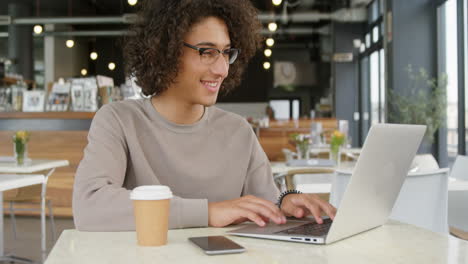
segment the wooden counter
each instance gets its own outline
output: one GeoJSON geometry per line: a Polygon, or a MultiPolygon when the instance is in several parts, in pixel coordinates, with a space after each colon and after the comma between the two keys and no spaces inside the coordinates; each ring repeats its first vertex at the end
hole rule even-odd
{"type": "MultiPolygon", "coordinates": [[[[95,114],[94,112],[0,112],[0,156],[13,156],[13,148],[12,137],[15,130],[27,130],[31,132],[30,141],[28,145],[28,149],[29,157],[33,159],[54,159],[56,160],[65,159],[70,162],[70,166],[62,168],[58,168],[50,178],[48,184],[47,194],[52,200],[54,211],[54,215],[61,216],[71,217],[72,191],[75,173],[78,165],[82,158],[84,149],[87,144],[87,136],[90,123],[95,114]]],[[[18,214],[30,214],[39,215],[39,212],[21,212],[18,214]]]]}
{"type": "Polygon", "coordinates": [[[257,130],[259,141],[268,157],[270,161],[284,161],[284,156],[281,149],[286,148],[296,151],[293,146],[289,142],[289,135],[296,133],[309,134],[312,121],[313,122],[320,122],[325,133],[330,133],[337,128],[337,120],[334,118],[322,118],[318,119],[306,119],[287,121],[270,121],[269,128],[260,128],[257,130]]]}
{"type": "Polygon", "coordinates": [[[96,112],[0,112],[0,119],[92,119],[96,112]]]}

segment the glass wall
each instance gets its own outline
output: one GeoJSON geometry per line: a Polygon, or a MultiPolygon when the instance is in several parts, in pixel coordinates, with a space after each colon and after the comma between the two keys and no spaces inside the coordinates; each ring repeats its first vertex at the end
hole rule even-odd
{"type": "Polygon", "coordinates": [[[359,57],[360,63],[359,62],[360,104],[360,145],[364,142],[367,133],[371,125],[377,123],[385,122],[386,118],[385,111],[385,70],[384,68],[385,62],[383,46],[383,1],[379,0],[375,0],[368,5],[368,23],[362,39],[363,44],[361,45],[359,57]]]}
{"type": "Polygon", "coordinates": [[[465,148],[463,153],[460,154],[466,155],[468,152],[468,132],[467,134],[468,128],[468,73],[467,75],[468,67],[468,39],[468,1],[464,0],[463,14],[463,18],[458,20],[463,22],[464,38],[463,43],[465,68],[464,66],[465,73],[464,71],[465,76],[464,81],[465,81],[464,86],[464,101],[461,108],[464,110],[465,115],[464,126],[463,125],[464,130],[463,132],[465,141],[465,148]]]}
{"type": "Polygon", "coordinates": [[[458,139],[458,67],[457,44],[457,0],[448,0],[443,7],[445,22],[444,20],[445,42],[445,59],[446,71],[448,79],[447,90],[447,148],[449,159],[453,159],[457,155],[458,139]]]}

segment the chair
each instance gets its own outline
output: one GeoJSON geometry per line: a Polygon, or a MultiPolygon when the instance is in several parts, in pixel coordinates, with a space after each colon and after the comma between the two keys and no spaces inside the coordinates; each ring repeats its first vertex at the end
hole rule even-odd
{"type": "Polygon", "coordinates": [[[334,171],[333,169],[321,168],[308,168],[306,169],[292,169],[274,176],[274,179],[277,185],[282,192],[287,190],[296,189],[304,193],[314,193],[318,195],[321,199],[328,201],[329,199],[329,187],[327,187],[331,182],[331,178],[334,171]]]}
{"type": "Polygon", "coordinates": [[[432,154],[423,154],[421,155],[416,155],[413,161],[411,166],[412,170],[417,171],[431,171],[439,169],[439,167],[438,163],[432,154]]]}
{"type": "MultiPolygon", "coordinates": [[[[408,174],[391,213],[390,218],[403,222],[411,224],[437,232],[448,233],[447,214],[447,208],[448,172],[448,168],[444,168],[430,171],[422,171],[408,174]]],[[[331,204],[338,208],[347,186],[350,180],[352,171],[336,170],[334,175],[330,197],[331,204]]]]}
{"type": "MultiPolygon", "coordinates": [[[[53,240],[54,242],[56,238],[56,232],[53,213],[52,206],[52,202],[50,198],[46,196],[46,189],[47,183],[49,176],[54,172],[54,168],[48,172],[44,180],[43,184],[39,184],[16,189],[15,192],[6,192],[3,199],[5,203],[9,203],[9,207],[4,209],[9,210],[12,226],[14,237],[16,240],[17,235],[15,213],[15,211],[41,211],[41,218],[45,213],[46,204],[49,211],[49,215],[51,227],[51,231],[53,240]],[[15,208],[14,205],[17,204],[41,204],[41,209],[33,208],[15,208]]],[[[41,223],[41,228],[45,231],[45,218],[41,223]]],[[[45,239],[44,237],[41,239],[45,239]]]]}
{"type": "MultiPolygon", "coordinates": [[[[450,229],[451,234],[462,239],[468,240],[468,191],[459,190],[455,191],[448,191],[448,222],[450,229]]],[[[468,181],[468,157],[459,155],[456,159],[452,168],[450,175],[450,177],[457,180],[468,181]]]]}

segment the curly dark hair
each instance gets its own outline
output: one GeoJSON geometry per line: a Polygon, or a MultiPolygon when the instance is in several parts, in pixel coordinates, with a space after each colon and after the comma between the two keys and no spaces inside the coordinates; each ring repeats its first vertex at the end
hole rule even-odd
{"type": "Polygon", "coordinates": [[[240,84],[243,71],[251,58],[260,46],[262,40],[260,34],[261,24],[257,18],[257,10],[249,0],[145,0],[141,5],[136,23],[130,29],[132,34],[125,38],[124,51],[127,75],[136,76],[136,83],[142,87],[142,93],[148,96],[162,94],[173,82],[178,73],[184,38],[186,33],[190,30],[191,26],[207,17],[216,17],[226,22],[232,47],[239,48],[241,52],[234,64],[230,65],[228,77],[223,82],[220,91],[225,94],[240,84]]]}

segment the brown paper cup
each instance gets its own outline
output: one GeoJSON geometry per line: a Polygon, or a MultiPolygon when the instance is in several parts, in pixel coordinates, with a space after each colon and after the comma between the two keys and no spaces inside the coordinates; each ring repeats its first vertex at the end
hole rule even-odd
{"type": "Polygon", "coordinates": [[[164,200],[133,200],[138,245],[143,246],[158,246],[165,245],[167,242],[168,225],[169,213],[170,199],[164,200]]]}
{"type": "Polygon", "coordinates": [[[133,201],[136,230],[138,245],[143,246],[158,246],[165,245],[167,241],[170,201],[172,194],[170,190],[167,186],[153,185],[155,186],[141,186],[134,189],[130,195],[130,197],[133,201]]]}

